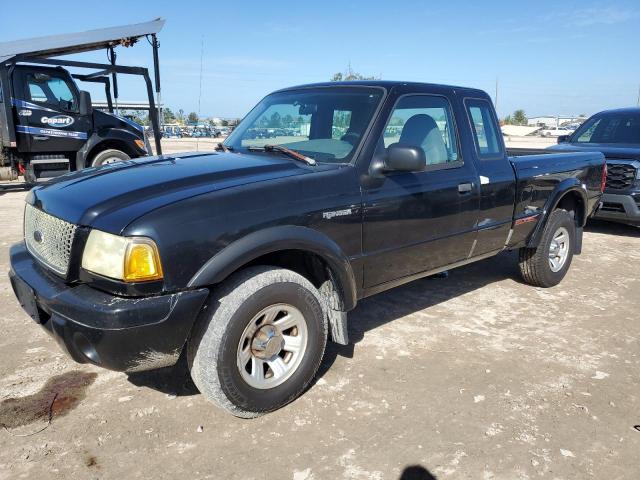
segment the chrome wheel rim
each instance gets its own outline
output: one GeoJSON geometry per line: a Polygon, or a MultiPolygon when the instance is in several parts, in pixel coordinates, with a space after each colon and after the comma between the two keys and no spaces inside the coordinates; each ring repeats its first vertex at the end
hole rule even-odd
{"type": "Polygon", "coordinates": [[[560,227],[556,231],[553,236],[550,244],[548,258],[550,268],[553,272],[557,272],[561,270],[565,264],[568,257],[570,241],[568,230],[564,227],[560,227]]]}
{"type": "Polygon", "coordinates": [[[117,157],[109,157],[102,161],[103,162],[99,165],[103,165],[115,163],[121,161],[122,161],[122,159],[117,157]]]}
{"type": "Polygon", "coordinates": [[[306,351],[308,340],[308,331],[306,322],[300,310],[290,304],[275,304],[265,308],[253,317],[245,328],[238,345],[237,352],[237,366],[244,381],[251,386],[258,389],[266,389],[273,388],[285,382],[298,368],[306,351]]]}

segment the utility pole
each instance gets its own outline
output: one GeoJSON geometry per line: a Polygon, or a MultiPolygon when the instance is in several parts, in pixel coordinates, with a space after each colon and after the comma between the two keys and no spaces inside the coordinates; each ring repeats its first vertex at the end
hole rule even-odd
{"type": "Polygon", "coordinates": [[[637,106],[640,107],[640,86],[639,84],[638,93],[637,102],[637,106]]]}

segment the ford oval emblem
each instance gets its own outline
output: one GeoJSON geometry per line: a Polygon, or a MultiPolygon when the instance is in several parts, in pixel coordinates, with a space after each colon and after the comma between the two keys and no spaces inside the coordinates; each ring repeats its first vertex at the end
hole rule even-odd
{"type": "Polygon", "coordinates": [[[34,240],[38,243],[41,243],[43,238],[42,234],[40,231],[36,230],[35,232],[34,230],[33,236],[34,240]]]}

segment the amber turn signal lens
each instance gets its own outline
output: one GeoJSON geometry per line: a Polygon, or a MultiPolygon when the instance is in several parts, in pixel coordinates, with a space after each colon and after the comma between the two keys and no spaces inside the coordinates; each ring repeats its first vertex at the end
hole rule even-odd
{"type": "Polygon", "coordinates": [[[125,259],[124,270],[124,280],[128,282],[134,282],[154,280],[158,280],[163,278],[163,273],[156,245],[151,241],[142,243],[133,243],[129,245],[125,259]]]}

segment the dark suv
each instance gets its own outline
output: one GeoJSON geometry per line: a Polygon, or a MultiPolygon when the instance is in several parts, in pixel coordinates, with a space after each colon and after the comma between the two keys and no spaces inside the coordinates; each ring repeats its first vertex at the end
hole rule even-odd
{"type": "Polygon", "coordinates": [[[603,198],[603,204],[595,216],[600,219],[640,226],[640,177],[638,173],[640,169],[640,107],[604,111],[596,114],[590,118],[570,136],[562,136],[557,139],[559,144],[549,148],[553,150],[568,151],[585,150],[602,152],[606,158],[608,170],[606,188],[603,198]]]}

